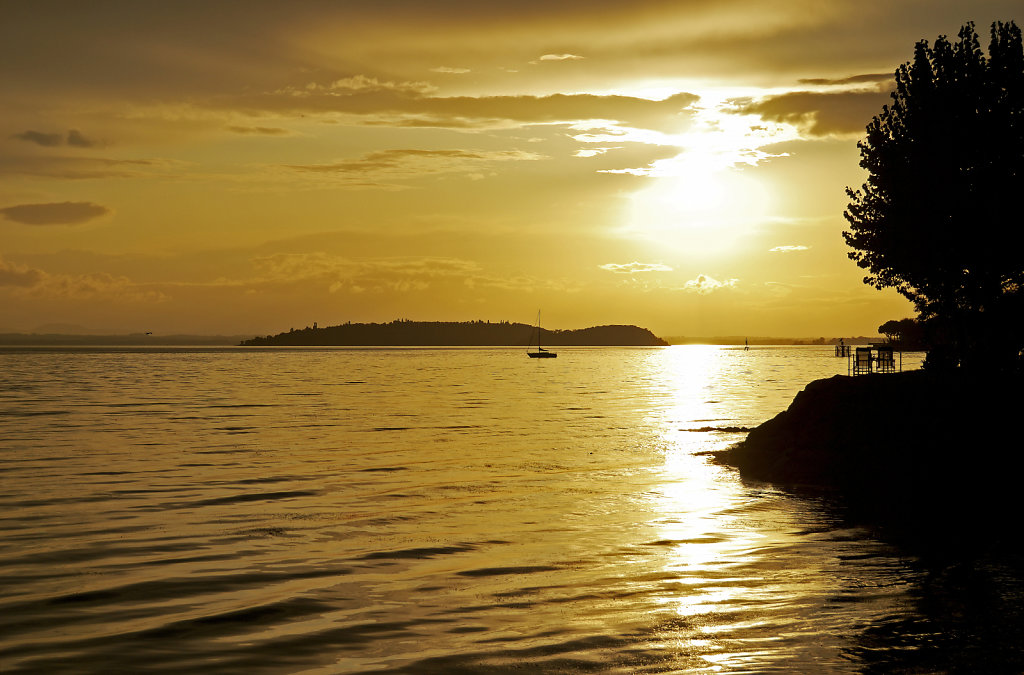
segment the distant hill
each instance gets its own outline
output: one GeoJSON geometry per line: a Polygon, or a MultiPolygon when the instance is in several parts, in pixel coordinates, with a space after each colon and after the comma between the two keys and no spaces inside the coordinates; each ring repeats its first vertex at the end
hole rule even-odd
{"type": "MultiPolygon", "coordinates": [[[[387,323],[351,323],[321,328],[316,326],[240,341],[242,346],[525,346],[536,343],[535,327],[521,323],[476,321],[468,322],[420,322],[405,320],[397,320],[387,323]]],[[[572,330],[540,330],[540,342],[544,346],[668,346],[666,342],[646,329],[630,325],[608,325],[572,330]]]]}

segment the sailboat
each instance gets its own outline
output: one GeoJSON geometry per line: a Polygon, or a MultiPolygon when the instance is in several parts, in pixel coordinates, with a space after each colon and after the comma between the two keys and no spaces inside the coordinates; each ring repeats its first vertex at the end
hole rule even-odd
{"type": "Polygon", "coordinates": [[[540,312],[538,311],[536,332],[537,336],[537,351],[528,351],[527,354],[529,358],[557,358],[557,353],[545,349],[540,346],[540,312]]]}

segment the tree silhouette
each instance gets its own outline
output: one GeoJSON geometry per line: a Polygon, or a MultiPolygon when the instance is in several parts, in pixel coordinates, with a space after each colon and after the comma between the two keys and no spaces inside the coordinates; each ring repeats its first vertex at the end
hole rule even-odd
{"type": "Polygon", "coordinates": [[[880,289],[892,287],[914,302],[932,342],[927,365],[1014,366],[1023,343],[1021,327],[1024,307],[1024,235],[1019,204],[1024,191],[1024,55],[1020,30],[1014,22],[993,24],[987,58],[982,50],[972,22],[962,27],[955,42],[940,35],[931,47],[926,40],[916,43],[913,59],[897,68],[892,101],[867,126],[867,137],[859,143],[861,165],[870,175],[860,190],[847,189],[850,202],[844,215],[851,226],[842,236],[853,250],[847,255],[869,273],[863,281],[880,289]]]}
{"type": "Polygon", "coordinates": [[[915,319],[909,317],[904,319],[887,321],[878,327],[878,333],[886,335],[889,342],[897,344],[904,349],[919,348],[923,341],[922,325],[915,319]]]}

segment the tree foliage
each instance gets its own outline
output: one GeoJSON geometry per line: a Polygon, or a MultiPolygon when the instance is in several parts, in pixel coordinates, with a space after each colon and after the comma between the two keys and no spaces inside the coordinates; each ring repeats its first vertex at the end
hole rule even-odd
{"type": "Polygon", "coordinates": [[[1021,337],[1021,311],[1024,307],[1024,232],[1021,220],[1021,200],[1024,195],[1024,52],[1020,30],[1014,22],[992,24],[988,55],[982,51],[973,23],[962,27],[955,41],[940,35],[931,47],[926,40],[916,43],[913,59],[897,68],[892,101],[867,126],[867,137],[859,143],[861,165],[870,174],[860,190],[846,189],[850,200],[845,216],[851,228],[842,235],[851,248],[848,256],[869,273],[863,281],[880,289],[893,288],[913,301],[935,342],[929,360],[972,365],[993,359],[1006,363],[1014,361],[1024,342],[1021,337]]]}
{"type": "Polygon", "coordinates": [[[887,321],[878,327],[878,333],[885,335],[889,342],[897,344],[903,349],[919,349],[923,342],[923,326],[915,318],[903,318],[905,319],[887,321]]]}

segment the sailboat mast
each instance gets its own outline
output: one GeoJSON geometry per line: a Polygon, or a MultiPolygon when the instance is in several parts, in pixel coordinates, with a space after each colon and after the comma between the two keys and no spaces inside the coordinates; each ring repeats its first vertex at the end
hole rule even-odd
{"type": "Polygon", "coordinates": [[[536,328],[537,334],[537,352],[528,352],[528,356],[531,358],[554,358],[558,355],[556,353],[545,349],[541,346],[540,327],[540,312],[538,309],[537,318],[537,324],[536,328]]]}

